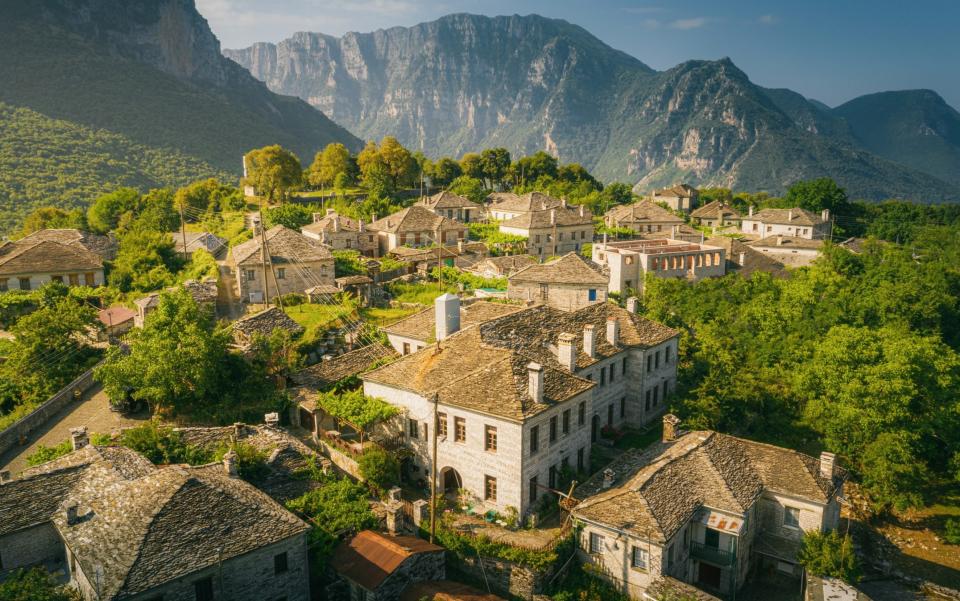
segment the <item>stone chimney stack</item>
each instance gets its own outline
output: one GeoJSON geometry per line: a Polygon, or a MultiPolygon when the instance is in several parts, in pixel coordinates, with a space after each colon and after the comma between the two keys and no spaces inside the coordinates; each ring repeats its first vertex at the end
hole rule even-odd
{"type": "Polygon", "coordinates": [[[364,233],[366,231],[366,227],[364,222],[363,219],[359,219],[358,222],[358,229],[360,233],[364,233]]]}
{"type": "Polygon", "coordinates": [[[278,412],[272,412],[264,415],[264,420],[266,425],[270,427],[278,427],[280,420],[278,412]]]}
{"type": "Polygon", "coordinates": [[[637,314],[639,309],[639,298],[631,296],[626,301],[626,309],[629,313],[633,314],[637,314]]]}
{"type": "Polygon", "coordinates": [[[334,232],[339,232],[341,227],[339,215],[335,215],[333,218],[333,222],[334,232]]]}
{"type": "Polygon", "coordinates": [[[830,480],[835,476],[835,455],[834,453],[823,451],[820,456],[820,473],[823,478],[830,480]]]}
{"type": "Polygon", "coordinates": [[[435,298],[435,337],[437,341],[443,340],[460,330],[460,300],[458,296],[450,293],[446,293],[435,298]]]}
{"type": "Polygon", "coordinates": [[[82,449],[89,444],[89,439],[86,426],[70,428],[72,448],[74,451],[82,449]]]}
{"type": "Polygon", "coordinates": [[[528,377],[528,391],[529,395],[534,401],[539,403],[543,402],[544,394],[544,378],[543,367],[538,363],[532,362],[527,365],[528,377]]]}
{"type": "Polygon", "coordinates": [[[222,460],[225,472],[230,477],[238,477],[238,464],[237,466],[238,456],[235,450],[231,449],[224,456],[222,460]]]}
{"type": "Polygon", "coordinates": [[[325,215],[329,216],[334,214],[336,212],[335,209],[331,208],[327,208],[325,211],[325,215]]]}
{"type": "Polygon", "coordinates": [[[740,252],[739,254],[738,263],[741,267],[745,265],[746,256],[746,252],[740,252]]]}
{"type": "Polygon", "coordinates": [[[550,224],[555,226],[556,222],[556,209],[551,209],[550,212],[550,224]]]}
{"type": "Polygon", "coordinates": [[[558,361],[564,368],[571,372],[575,371],[576,365],[576,358],[577,354],[575,342],[576,338],[574,334],[566,333],[561,333],[558,338],[558,361]]]}
{"type": "Polygon", "coordinates": [[[596,358],[596,327],[592,324],[588,324],[584,326],[583,339],[583,346],[585,354],[592,358],[596,358]]]}
{"type": "Polygon", "coordinates": [[[75,525],[78,521],[78,504],[74,501],[68,501],[65,506],[65,510],[66,518],[67,525],[75,525]]]}
{"type": "Polygon", "coordinates": [[[244,436],[245,429],[245,425],[241,422],[236,422],[233,424],[234,430],[234,438],[238,440],[244,436]]]}
{"type": "Polygon", "coordinates": [[[789,209],[788,212],[788,222],[792,222],[793,216],[793,209],[789,209]]]}
{"type": "Polygon", "coordinates": [[[778,246],[782,246],[783,244],[783,237],[782,235],[778,235],[776,238],[776,245],[778,246]]]}
{"type": "Polygon", "coordinates": [[[457,250],[459,254],[463,254],[465,251],[465,241],[462,239],[458,239],[457,242],[457,250]]]}
{"type": "Polygon", "coordinates": [[[585,206],[583,205],[579,205],[579,216],[581,217],[585,217],[585,206]]]}
{"type": "Polygon", "coordinates": [[[610,318],[607,320],[606,331],[606,338],[608,343],[615,347],[619,345],[619,339],[620,327],[619,320],[615,318],[610,318]]]}
{"type": "Polygon", "coordinates": [[[602,489],[608,489],[612,487],[615,481],[615,474],[614,470],[608,468],[603,471],[602,489]]]}
{"type": "Polygon", "coordinates": [[[680,428],[681,420],[676,416],[672,414],[666,414],[663,418],[662,442],[671,442],[680,437],[680,428]]]}
{"type": "Polygon", "coordinates": [[[828,222],[830,218],[830,210],[828,209],[823,209],[821,213],[821,218],[823,222],[828,222]]]}
{"type": "Polygon", "coordinates": [[[752,217],[754,214],[754,207],[751,203],[748,208],[748,216],[752,217]]]}

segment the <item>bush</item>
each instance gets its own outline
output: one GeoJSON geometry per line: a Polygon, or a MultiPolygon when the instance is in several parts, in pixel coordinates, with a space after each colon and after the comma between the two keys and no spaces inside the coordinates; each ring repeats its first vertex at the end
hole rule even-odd
{"type": "Polygon", "coordinates": [[[859,580],[860,570],[859,562],[854,550],[852,539],[849,534],[842,536],[836,530],[826,533],[815,531],[809,531],[804,534],[801,547],[798,556],[799,562],[809,571],[816,576],[838,578],[849,583],[854,583],[859,580]]]}
{"type": "Polygon", "coordinates": [[[956,545],[960,545],[960,518],[955,518],[946,520],[943,538],[948,544],[956,545]]]}
{"type": "Polygon", "coordinates": [[[365,480],[377,493],[382,495],[389,488],[399,483],[400,477],[400,463],[394,455],[377,446],[372,446],[365,449],[358,462],[360,473],[365,480]]]}
{"type": "Polygon", "coordinates": [[[216,458],[214,453],[202,448],[184,443],[181,434],[170,427],[162,425],[156,421],[151,422],[123,431],[119,443],[139,453],[155,464],[186,463],[192,465],[198,465],[213,462],[216,458]]]}
{"type": "Polygon", "coordinates": [[[28,466],[36,466],[53,460],[69,453],[72,451],[72,444],[70,440],[66,440],[59,444],[51,447],[48,447],[42,444],[38,445],[37,450],[26,458],[28,466]]]}
{"type": "MultiPolygon", "coordinates": [[[[264,451],[258,449],[252,445],[247,443],[240,442],[232,445],[221,445],[211,459],[212,460],[221,461],[226,454],[231,450],[236,453],[238,475],[245,480],[251,481],[255,481],[264,477],[268,470],[267,462],[268,454],[264,451]]],[[[206,456],[201,453],[197,456],[206,456]]]]}
{"type": "Polygon", "coordinates": [[[72,601],[81,599],[75,590],[65,586],[58,586],[47,572],[41,568],[35,568],[28,570],[20,569],[9,575],[4,581],[0,582],[0,599],[7,601],[72,601]]]}

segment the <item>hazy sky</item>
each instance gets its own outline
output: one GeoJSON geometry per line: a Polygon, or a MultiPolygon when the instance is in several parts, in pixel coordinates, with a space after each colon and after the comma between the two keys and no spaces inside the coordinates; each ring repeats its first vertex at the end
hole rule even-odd
{"type": "Polygon", "coordinates": [[[458,11],[490,15],[535,13],[567,20],[582,26],[606,43],[630,54],[658,70],[669,68],[687,59],[716,59],[727,55],[760,86],[789,88],[834,106],[861,94],[885,90],[924,88],[936,89],[953,107],[960,109],[960,0],[772,0],[675,0],[671,2],[611,0],[196,0],[200,12],[206,17],[225,48],[243,47],[258,41],[276,42],[297,31],[316,31],[338,36],[348,31],[364,32],[398,25],[408,26],[458,11]]]}

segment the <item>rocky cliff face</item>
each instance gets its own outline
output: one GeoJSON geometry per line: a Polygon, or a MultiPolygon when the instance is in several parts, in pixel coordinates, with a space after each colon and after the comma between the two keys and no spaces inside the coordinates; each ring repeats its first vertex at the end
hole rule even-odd
{"type": "Polygon", "coordinates": [[[460,154],[496,144],[519,154],[545,149],[565,161],[581,162],[605,180],[629,181],[643,188],[684,180],[695,184],[747,187],[778,193],[799,177],[833,176],[855,195],[883,197],[898,195],[934,200],[960,198],[958,188],[911,168],[878,158],[865,149],[842,116],[789,90],[766,90],[752,83],[730,60],[688,62],[659,73],[639,61],[609,47],[578,26],[537,16],[492,18],[460,14],[412,27],[333,37],[315,33],[299,33],[278,44],[261,44],[225,53],[274,90],[303,98],[366,139],[390,134],[432,156],[460,154]]]}

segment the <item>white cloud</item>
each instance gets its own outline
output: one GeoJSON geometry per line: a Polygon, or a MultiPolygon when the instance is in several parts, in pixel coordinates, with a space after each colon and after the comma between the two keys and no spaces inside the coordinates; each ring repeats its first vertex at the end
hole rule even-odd
{"type": "Polygon", "coordinates": [[[664,24],[660,21],[652,18],[648,18],[641,21],[641,26],[649,30],[659,29],[664,24]]]}
{"type": "Polygon", "coordinates": [[[709,23],[710,19],[706,17],[693,17],[695,18],[678,19],[670,22],[669,27],[680,30],[689,30],[701,28],[709,23]]]}

